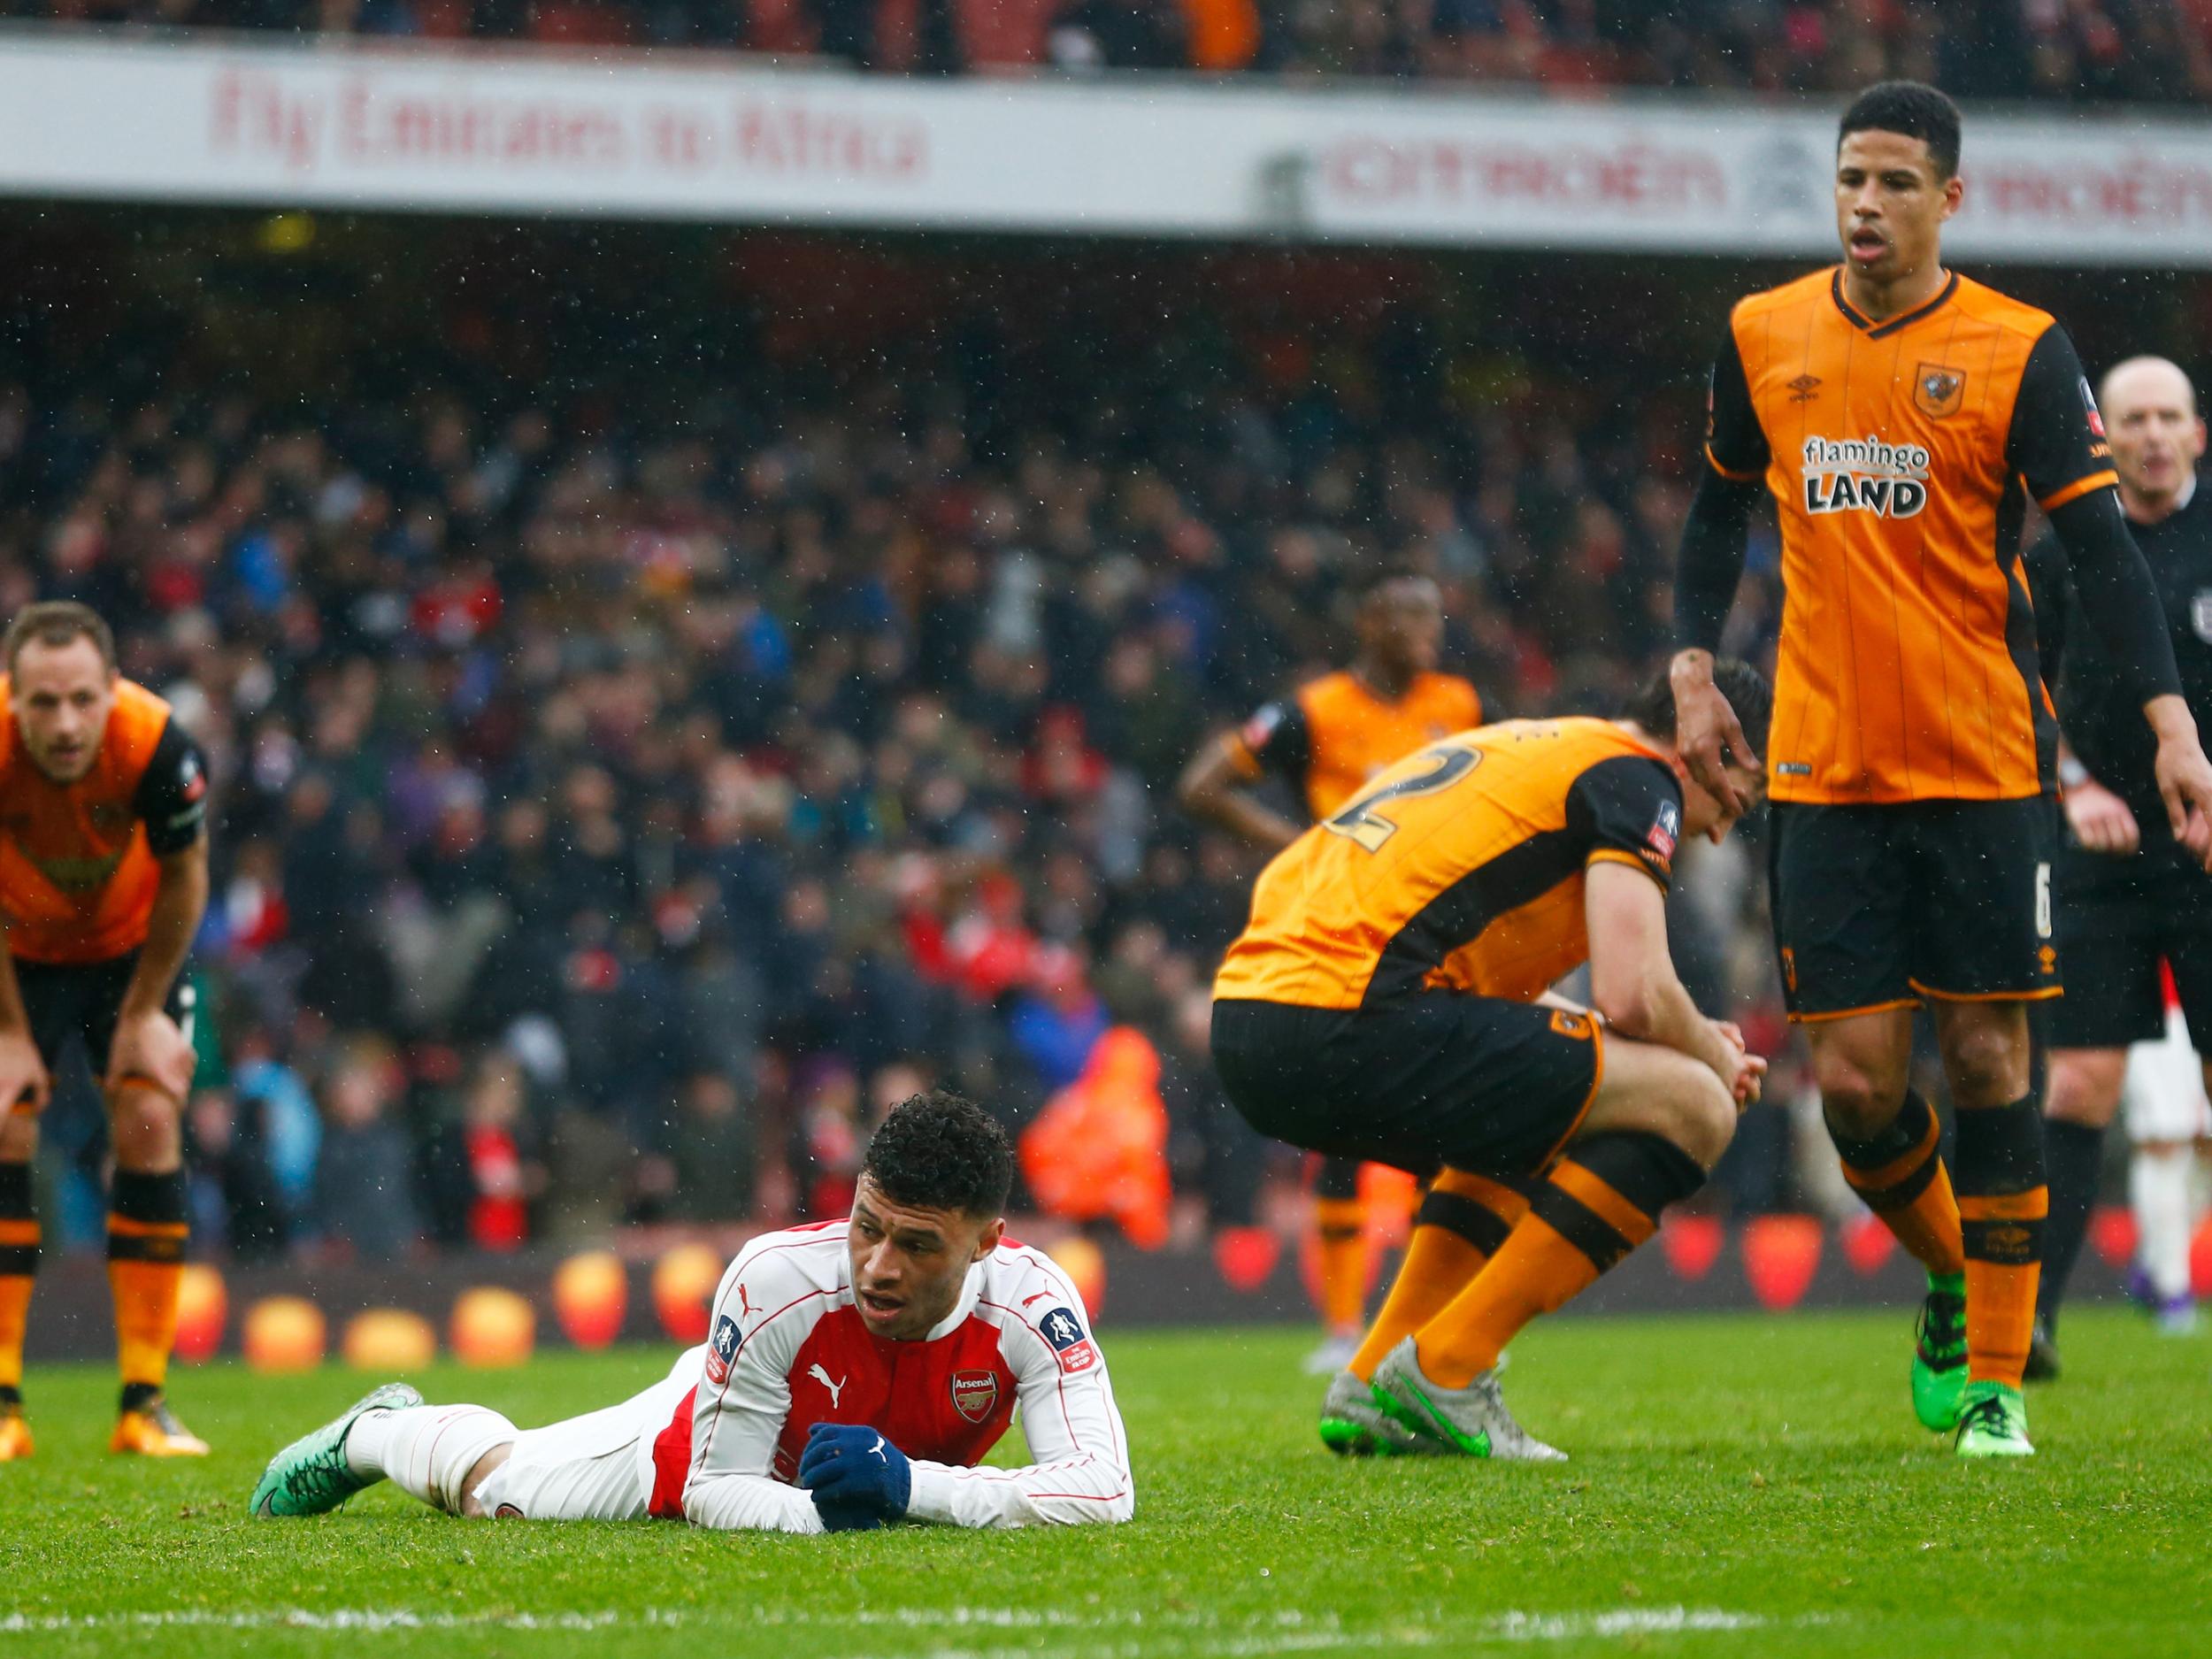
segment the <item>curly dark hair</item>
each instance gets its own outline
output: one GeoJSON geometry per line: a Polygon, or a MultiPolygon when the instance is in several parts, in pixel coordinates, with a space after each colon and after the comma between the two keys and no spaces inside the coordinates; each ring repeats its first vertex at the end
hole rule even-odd
{"type": "Polygon", "coordinates": [[[973,1217],[995,1217],[1002,1212],[1010,1188],[1013,1171],[1012,1149],[1001,1125],[972,1102],[952,1091],[941,1088],[910,1097],[895,1107],[872,1138],[862,1171],[894,1203],[918,1208],[954,1210],[973,1217]]]}
{"type": "Polygon", "coordinates": [[[1855,133],[1868,131],[1892,132],[1924,142],[1939,181],[1947,181],[1958,170],[1962,147],[1961,112],[1948,96],[1933,87],[1915,81],[1895,81],[1878,83],[1859,94],[1839,121],[1838,145],[1855,133]]]}

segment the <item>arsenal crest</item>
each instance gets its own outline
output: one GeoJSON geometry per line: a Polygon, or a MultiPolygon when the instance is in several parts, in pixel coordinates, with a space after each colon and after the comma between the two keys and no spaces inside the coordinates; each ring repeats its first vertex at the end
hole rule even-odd
{"type": "Polygon", "coordinates": [[[1921,411],[1935,419],[1947,418],[1955,412],[1962,403],[1966,377],[1965,373],[1939,365],[1923,363],[1916,368],[1914,384],[1914,403],[1921,411]]]}
{"type": "Polygon", "coordinates": [[[2193,629],[2200,640],[2212,644],[2212,589],[2200,589],[2193,596],[2191,606],[2191,616],[2193,629]]]}
{"type": "Polygon", "coordinates": [[[989,1418],[998,1400],[999,1382],[995,1373],[987,1370],[964,1370],[953,1372],[950,1379],[950,1397],[954,1408],[964,1419],[979,1425],[989,1418]]]}

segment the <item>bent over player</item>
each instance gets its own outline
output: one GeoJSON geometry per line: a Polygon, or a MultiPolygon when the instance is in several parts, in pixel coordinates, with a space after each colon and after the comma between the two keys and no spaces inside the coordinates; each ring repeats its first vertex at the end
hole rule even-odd
{"type": "MultiPolygon", "coordinates": [[[[1425,743],[1481,723],[1481,700],[1471,681],[1435,671],[1444,620],[1438,584],[1415,569],[1382,569],[1362,590],[1356,622],[1359,649],[1347,667],[1302,685],[1292,697],[1263,706],[1240,728],[1207,746],[1187,768],[1178,787],[1183,807],[1272,854],[1295,840],[1305,826],[1286,818],[1243,788],[1272,775],[1288,784],[1314,821],[1329,816],[1386,766],[1425,743]]],[[[1369,1271],[1368,1248],[1356,1162],[1324,1159],[1314,1180],[1318,1300],[1328,1340],[1308,1362],[1310,1371],[1336,1371],[1358,1347],[1369,1271]]]]}
{"type": "Polygon", "coordinates": [[[1833,191],[1844,262],[1739,303],[1713,372],[1707,472],[1688,518],[1679,563],[1675,679],[1684,757],[1707,787],[1727,793],[1722,752],[1753,758],[1710,668],[1742,570],[1748,511],[1763,485],[1779,511],[1784,598],[1768,772],[1772,800],[1771,904],[1787,1007],[1806,1030],[1827,1124],[1851,1184],[1929,1273],[1911,1378],[1915,1412],[1968,1456],[2032,1454],[2022,1394],[2047,1200],[2025,1002],[2060,995],[2050,894],[2056,726],[2039,676],[2036,624],[2018,554],[2025,498],[2039,503],[2071,556],[2081,608],[2156,739],[2151,765],[2173,832],[2201,863],[2212,847],[2212,775],[2180,686],[2150,576],[2121,518],[2103,427],[2070,342],[2050,316],[1943,268],[1939,230],[1962,201],[1958,111],[1935,88],[1901,81],[1869,88],[1840,120],[1833,191]],[[1914,1012],[1930,1006],[1957,1118],[1955,1172],[1946,1173],[1930,1104],[1908,1087],[1914,1012]]]}
{"type": "MultiPolygon", "coordinates": [[[[1259,878],[1247,929],[1229,949],[1214,984],[1213,1056],[1232,1102],[1260,1132],[1316,1152],[1441,1171],[1423,1202],[1404,1263],[1375,1325],[1324,1398],[1322,1438],[1340,1453],[1454,1451],[1475,1456],[1544,1460],[1562,1455],[1519,1428],[1500,1396],[1496,1364],[1506,1344],[1531,1318],[1560,1307],[1653,1234],[1662,1209],[1700,1188],[1766,1070],[1732,1025],[1701,1016],[1676,976],[1667,944],[1664,898],[1681,836],[1724,837],[1737,812],[1678,772],[1671,692],[1657,680],[1624,720],[1513,721],[1463,732],[1416,751],[1282,852],[1259,878]],[[1552,995],[1548,987],[1587,960],[1599,1019],[1552,995]]],[[[1755,670],[1729,662],[1717,672],[1755,729],[1767,695],[1755,670]]],[[[1740,794],[1757,795],[1756,774],[1742,771],[1740,794]]]]}
{"type": "Polygon", "coordinates": [[[188,1230],[180,1115],[193,1072],[189,989],[178,979],[208,897],[204,771],[199,753],[162,699],[119,674],[112,637],[100,617],[81,604],[47,602],[27,608],[7,631],[0,691],[0,910],[6,921],[6,951],[0,954],[0,1462],[33,1451],[20,1391],[24,1333],[41,1243],[31,1180],[38,1121],[54,1072],[81,1041],[107,1103],[114,1162],[107,1240],[122,1388],[111,1451],[163,1455],[205,1454],[207,1446],[180,1425],[164,1395],[188,1230]]]}
{"type": "Polygon", "coordinates": [[[974,1104],[942,1090],[902,1102],[872,1139],[849,1220],[764,1234],[747,1246],[726,1270],[713,1303],[710,1342],[682,1354],[664,1379],[624,1403],[529,1432],[482,1406],[428,1406],[406,1385],[387,1385],[273,1458],[251,1497],[255,1515],[295,1516],[325,1512],[381,1478],[452,1515],[540,1519],[676,1519],[713,1528],[812,1532],[872,1527],[903,1518],[980,1527],[1127,1520],[1134,1507],[1125,1436],[1080,1300],[1046,1256],[1006,1239],[1001,1216],[1013,1167],[1003,1132],[974,1104]],[[1018,1406],[1033,1463],[1015,1470],[974,1467],[1004,1433],[1018,1406]]]}

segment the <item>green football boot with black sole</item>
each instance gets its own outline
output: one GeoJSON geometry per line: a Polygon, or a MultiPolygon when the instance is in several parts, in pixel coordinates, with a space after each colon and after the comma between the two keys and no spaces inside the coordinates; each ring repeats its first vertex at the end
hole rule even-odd
{"type": "Polygon", "coordinates": [[[1927,1289],[1917,1321],[1910,1378],[1913,1409],[1919,1422],[1932,1432],[1950,1432],[1959,1425],[1968,1379],[1964,1274],[1939,1275],[1932,1272],[1927,1277],[1927,1289]]]}

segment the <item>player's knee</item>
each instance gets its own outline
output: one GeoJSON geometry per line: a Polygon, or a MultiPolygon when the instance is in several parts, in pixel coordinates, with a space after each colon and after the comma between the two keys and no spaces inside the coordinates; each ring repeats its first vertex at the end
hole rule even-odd
{"type": "Polygon", "coordinates": [[[2027,1057],[2024,1031],[2005,1024],[1978,1021],[1958,1023],[1942,1035],[1941,1046],[1946,1075],[1954,1096],[1961,1104],[1995,1105],[2016,1100],[2026,1091],[2027,1057]]]}
{"type": "Polygon", "coordinates": [[[1826,1119],[1836,1131],[1854,1137],[1870,1138],[1887,1126],[1902,1105],[1903,1085],[1878,1076],[1851,1056],[1832,1052],[1817,1056],[1814,1075],[1826,1119]]]}
{"type": "Polygon", "coordinates": [[[2054,1053],[2050,1064],[2045,1114],[2051,1119],[2101,1129],[2108,1125],[2116,1114],[2124,1083],[2125,1051],[2083,1050],[2054,1053]]]}
{"type": "Polygon", "coordinates": [[[1680,1096],[1676,1144],[1709,1171],[1724,1152],[1733,1134],[1739,1116],[1733,1097],[1717,1075],[1701,1064],[1690,1067],[1680,1096]]]}

